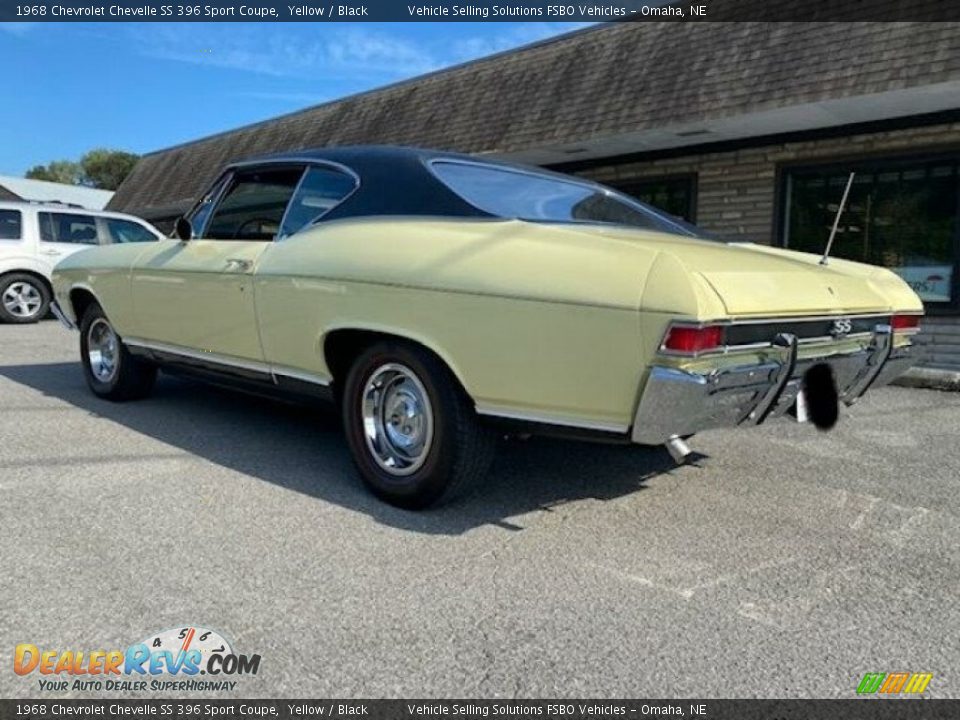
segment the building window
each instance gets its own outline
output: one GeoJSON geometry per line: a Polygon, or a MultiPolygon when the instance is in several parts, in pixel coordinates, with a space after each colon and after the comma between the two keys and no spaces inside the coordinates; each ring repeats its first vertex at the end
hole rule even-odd
{"type": "Polygon", "coordinates": [[[830,255],[891,268],[905,280],[930,307],[956,307],[958,303],[957,282],[958,245],[958,194],[960,190],[959,157],[908,160],[892,159],[827,166],[788,169],[784,174],[782,240],[788,248],[819,254],[823,252],[850,172],[856,173],[845,210],[841,219],[830,255]]]}
{"type": "Polygon", "coordinates": [[[622,192],[650,205],[689,222],[695,222],[696,188],[696,174],[645,178],[628,181],[608,183],[622,192]]]}

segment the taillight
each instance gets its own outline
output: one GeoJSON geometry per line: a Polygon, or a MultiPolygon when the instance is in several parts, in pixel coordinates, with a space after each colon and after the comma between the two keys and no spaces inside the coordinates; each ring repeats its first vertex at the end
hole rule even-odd
{"type": "Polygon", "coordinates": [[[902,315],[893,315],[891,319],[891,327],[894,332],[913,332],[918,331],[922,315],[912,314],[904,314],[902,315]]]}
{"type": "Polygon", "coordinates": [[[723,326],[711,325],[700,327],[677,325],[672,325],[669,329],[662,345],[662,349],[685,354],[696,354],[717,349],[723,346],[724,334],[723,326]]]}

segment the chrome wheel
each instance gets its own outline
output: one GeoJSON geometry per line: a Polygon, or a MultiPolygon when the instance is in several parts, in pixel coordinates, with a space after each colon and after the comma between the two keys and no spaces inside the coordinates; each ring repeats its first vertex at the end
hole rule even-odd
{"type": "Polygon", "coordinates": [[[10,284],[3,293],[2,300],[4,308],[12,315],[18,318],[24,319],[33,317],[38,313],[43,303],[43,297],[41,291],[31,283],[24,281],[18,281],[10,284]]]}
{"type": "Polygon", "coordinates": [[[105,383],[110,382],[116,374],[118,366],[119,350],[119,339],[110,324],[103,318],[98,318],[91,323],[87,335],[87,349],[90,371],[98,381],[105,383]]]}
{"type": "Polygon", "coordinates": [[[433,412],[427,391],[414,373],[406,366],[396,363],[389,363],[379,367],[370,376],[365,385],[361,400],[361,408],[366,444],[372,456],[379,466],[392,475],[405,476],[416,472],[424,463],[432,445],[434,425],[433,412]]]}

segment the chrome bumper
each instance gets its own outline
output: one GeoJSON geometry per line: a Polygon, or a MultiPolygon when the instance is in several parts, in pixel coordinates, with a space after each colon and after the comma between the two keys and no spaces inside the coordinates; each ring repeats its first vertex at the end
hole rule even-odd
{"type": "Polygon", "coordinates": [[[50,305],[50,309],[59,322],[69,330],[76,330],[77,326],[63,313],[56,300],[53,300],[50,305]]]}
{"type": "Polygon", "coordinates": [[[652,367],[638,406],[631,435],[634,442],[642,444],[660,444],[676,436],[682,437],[711,428],[757,425],[772,417],[783,415],[794,405],[807,370],[817,364],[827,364],[832,369],[840,399],[847,405],[853,404],[867,389],[887,384],[914,364],[911,346],[894,348],[889,324],[875,327],[870,347],[854,353],[799,358],[797,338],[784,334],[777,337],[766,361],[724,368],[701,374],[662,366],[652,367]]]}

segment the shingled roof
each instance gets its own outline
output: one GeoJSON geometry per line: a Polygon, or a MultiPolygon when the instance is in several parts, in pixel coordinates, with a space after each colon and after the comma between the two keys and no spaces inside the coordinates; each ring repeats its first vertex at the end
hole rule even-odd
{"type": "Polygon", "coordinates": [[[603,25],[252,125],[143,156],[110,204],[110,208],[156,218],[180,213],[226,163],[254,155],[310,147],[370,143],[406,144],[478,153],[519,154],[531,148],[560,148],[594,139],[821,101],[886,92],[960,79],[960,33],[953,23],[644,23],[603,25]]]}

